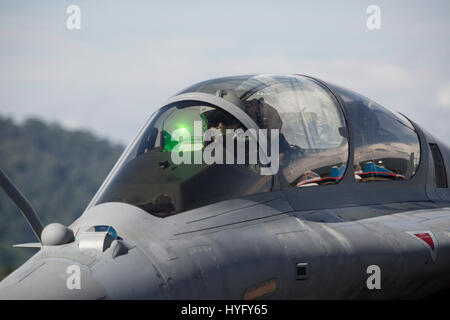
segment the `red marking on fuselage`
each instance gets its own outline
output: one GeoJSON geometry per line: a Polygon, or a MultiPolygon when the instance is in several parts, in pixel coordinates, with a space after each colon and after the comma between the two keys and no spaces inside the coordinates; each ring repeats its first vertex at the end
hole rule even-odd
{"type": "Polygon", "coordinates": [[[426,243],[430,246],[433,251],[435,250],[435,247],[434,242],[430,234],[428,233],[415,233],[414,235],[425,242],[426,243]]]}

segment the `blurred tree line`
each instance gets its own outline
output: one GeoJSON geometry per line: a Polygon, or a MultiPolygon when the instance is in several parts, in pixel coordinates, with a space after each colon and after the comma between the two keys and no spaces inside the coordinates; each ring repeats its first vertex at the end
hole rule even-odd
{"type": "MultiPolygon", "coordinates": [[[[45,225],[54,222],[58,222],[68,225],[79,217],[120,155],[123,150],[122,146],[97,137],[87,131],[68,131],[56,124],[48,124],[36,119],[30,119],[20,125],[8,118],[0,117],[0,165],[33,205],[45,225]]],[[[37,251],[33,249],[12,248],[13,244],[36,241],[34,235],[18,209],[0,187],[0,279],[17,267],[37,251]]]]}

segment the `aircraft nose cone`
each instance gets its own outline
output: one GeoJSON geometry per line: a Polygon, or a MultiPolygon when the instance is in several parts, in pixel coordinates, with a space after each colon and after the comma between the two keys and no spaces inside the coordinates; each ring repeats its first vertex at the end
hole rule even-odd
{"type": "Polygon", "coordinates": [[[56,261],[46,260],[48,261],[30,261],[14,272],[0,283],[0,299],[11,299],[28,300],[33,299],[44,300],[49,299],[53,300],[62,299],[101,299],[106,298],[106,291],[84,266],[56,261]]]}

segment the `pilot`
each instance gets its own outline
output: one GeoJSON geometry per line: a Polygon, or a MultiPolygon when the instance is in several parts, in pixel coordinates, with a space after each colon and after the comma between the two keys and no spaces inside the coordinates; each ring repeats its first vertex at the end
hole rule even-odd
{"type": "Polygon", "coordinates": [[[264,98],[254,99],[247,101],[242,100],[229,90],[222,89],[217,91],[216,95],[232,103],[240,108],[246,112],[255,122],[259,128],[266,129],[270,132],[270,129],[277,129],[281,131],[282,125],[282,120],[277,110],[265,102],[264,98]]]}
{"type": "Polygon", "coordinates": [[[279,130],[279,161],[281,166],[288,166],[291,160],[297,157],[297,155],[292,154],[297,152],[298,147],[290,145],[281,131],[282,129],[283,122],[277,110],[266,102],[263,97],[244,102],[246,112],[256,123],[261,128],[267,129],[267,137],[268,141],[267,146],[267,150],[271,150],[271,130],[274,129],[279,130]]]}
{"type": "MultiPolygon", "coordinates": [[[[279,130],[279,161],[281,166],[288,166],[291,160],[299,157],[298,153],[303,151],[299,147],[290,145],[284,136],[281,132],[283,122],[277,110],[265,101],[263,97],[255,99],[243,101],[230,90],[223,89],[217,91],[216,95],[232,103],[245,111],[256,124],[262,129],[267,129],[267,150],[271,150],[271,130],[275,129],[279,130]]],[[[215,128],[223,129],[228,128],[235,129],[231,126],[227,126],[223,123],[219,123],[215,128]]]]}

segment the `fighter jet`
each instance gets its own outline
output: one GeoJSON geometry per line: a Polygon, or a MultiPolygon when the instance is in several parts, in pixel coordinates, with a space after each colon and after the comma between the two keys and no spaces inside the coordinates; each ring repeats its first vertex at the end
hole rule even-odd
{"type": "Polygon", "coordinates": [[[124,152],[82,215],[68,227],[54,222],[45,227],[25,197],[2,170],[0,177],[1,185],[22,211],[39,242],[17,246],[37,248],[38,252],[0,283],[0,299],[371,299],[422,298],[450,287],[450,194],[447,177],[450,173],[450,149],[410,119],[352,91],[309,76],[261,74],[228,77],[201,82],[182,90],[157,109],[124,152]]]}

